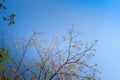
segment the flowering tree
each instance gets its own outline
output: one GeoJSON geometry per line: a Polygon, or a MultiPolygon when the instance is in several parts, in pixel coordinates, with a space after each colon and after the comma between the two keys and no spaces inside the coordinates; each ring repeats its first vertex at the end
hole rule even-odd
{"type": "MultiPolygon", "coordinates": [[[[95,47],[98,41],[99,40],[95,40],[93,43],[85,45],[86,43],[82,42],[84,41],[79,40],[79,38],[80,34],[82,33],[73,28],[69,29],[71,30],[67,30],[68,34],[68,35],[59,37],[61,36],[56,36],[52,41],[50,40],[42,39],[39,32],[33,30],[33,34],[29,36],[22,36],[25,37],[21,40],[17,40],[8,38],[5,35],[6,31],[4,28],[2,32],[1,30],[0,43],[0,80],[96,80],[100,79],[96,74],[100,72],[97,69],[98,64],[94,64],[90,62],[90,58],[93,56],[95,56],[95,51],[94,47],[95,47]],[[34,55],[36,55],[36,57],[34,58],[30,57],[34,55]]],[[[3,17],[3,21],[8,21],[8,26],[12,24],[14,24],[14,17],[15,15],[13,14],[9,16],[6,13],[6,9],[3,5],[4,1],[3,3],[0,3],[0,10],[5,14],[3,17]]]]}
{"type": "Polygon", "coordinates": [[[49,43],[49,41],[41,41],[37,39],[35,40],[33,40],[34,45],[40,58],[39,59],[41,60],[37,61],[37,65],[39,66],[39,75],[38,79],[43,79],[44,76],[44,79],[50,80],[54,79],[67,80],[75,79],[80,80],[87,80],[98,79],[100,78],[96,77],[97,72],[100,72],[95,68],[99,65],[96,64],[92,65],[91,64],[86,62],[88,61],[90,57],[95,56],[94,51],[95,53],[95,49],[93,47],[97,44],[98,40],[96,40],[90,45],[84,45],[84,44],[81,40],[77,39],[76,41],[76,39],[80,34],[80,32],[75,30],[74,28],[70,28],[72,29],[68,30],[68,36],[62,36],[62,41],[59,41],[59,39],[57,36],[54,40],[54,41],[49,43]]]}
{"type": "Polygon", "coordinates": [[[39,32],[38,34],[35,30],[33,34],[33,35],[24,38],[23,41],[16,41],[10,42],[10,40],[5,40],[6,44],[5,42],[4,45],[10,46],[8,51],[6,48],[1,48],[0,53],[3,57],[4,54],[6,56],[2,58],[2,64],[3,62],[4,66],[7,66],[7,69],[3,69],[1,65],[1,71],[4,70],[4,75],[2,76],[6,78],[4,80],[8,78],[13,79],[23,79],[23,80],[28,78],[30,79],[37,80],[35,79],[42,80],[55,80],[53,79],[62,80],[74,80],[72,79],[81,80],[90,80],[95,79],[93,80],[100,79],[96,76],[98,72],[99,72],[96,67],[98,66],[97,64],[91,65],[91,63],[89,63],[89,59],[93,56],[95,56],[94,52],[95,52],[94,46],[96,45],[98,41],[96,40],[92,43],[90,45],[86,45],[80,40],[76,38],[80,35],[80,32],[77,31],[73,28],[71,28],[68,32],[68,36],[63,36],[60,38],[57,36],[55,37],[53,41],[46,40],[39,38],[39,32]],[[29,50],[33,49],[34,48],[32,55],[36,55],[37,54],[36,58],[29,58],[25,57],[29,54],[29,50]],[[8,56],[9,50],[14,54],[13,56],[9,56],[10,54],[8,56]],[[14,75],[9,75],[10,73],[14,75]],[[28,59],[29,61],[29,63],[28,64],[28,59]],[[31,63],[31,65],[29,64],[30,63],[31,63]]]}

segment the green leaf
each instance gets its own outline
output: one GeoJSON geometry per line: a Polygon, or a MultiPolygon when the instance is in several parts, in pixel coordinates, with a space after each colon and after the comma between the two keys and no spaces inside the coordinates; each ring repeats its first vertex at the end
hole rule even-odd
{"type": "Polygon", "coordinates": [[[0,8],[3,6],[1,2],[0,4],[0,8]]]}
{"type": "Polygon", "coordinates": [[[88,77],[88,80],[93,80],[93,78],[92,77],[88,77]]]}
{"type": "Polygon", "coordinates": [[[5,64],[8,60],[9,59],[8,56],[10,52],[8,49],[4,48],[0,48],[0,53],[2,60],[2,64],[5,64]]]}
{"type": "Polygon", "coordinates": [[[9,77],[7,80],[11,80],[13,79],[9,77]]]}
{"type": "Polygon", "coordinates": [[[13,62],[13,60],[14,59],[10,58],[8,60],[9,64],[11,62],[13,62]]]}
{"type": "Polygon", "coordinates": [[[42,66],[42,64],[41,63],[37,63],[38,66],[42,66]]]}
{"type": "Polygon", "coordinates": [[[11,14],[8,19],[9,23],[7,24],[10,25],[15,24],[15,23],[14,19],[16,15],[15,14],[11,14]]]}
{"type": "Polygon", "coordinates": [[[49,79],[53,74],[52,68],[48,68],[50,69],[46,69],[47,74],[46,79],[49,79]]]}

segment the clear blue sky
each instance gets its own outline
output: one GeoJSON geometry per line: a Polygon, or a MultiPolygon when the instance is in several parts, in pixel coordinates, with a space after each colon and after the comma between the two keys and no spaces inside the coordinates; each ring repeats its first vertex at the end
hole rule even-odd
{"type": "Polygon", "coordinates": [[[9,30],[9,33],[14,33],[14,32],[18,35],[23,36],[24,34],[28,34],[32,33],[32,28],[35,27],[39,29],[43,32],[44,32],[46,37],[50,36],[59,35],[63,34],[65,31],[65,29],[71,27],[71,24],[76,24],[78,29],[83,31],[82,35],[80,36],[85,40],[91,42],[95,39],[99,39],[99,45],[97,48],[96,56],[95,58],[95,62],[99,64],[99,68],[102,73],[100,76],[103,80],[119,80],[120,74],[120,62],[119,64],[120,58],[120,32],[120,1],[118,0],[7,0],[6,3],[9,8],[8,10],[12,13],[16,13],[16,24],[12,26],[9,30]]]}

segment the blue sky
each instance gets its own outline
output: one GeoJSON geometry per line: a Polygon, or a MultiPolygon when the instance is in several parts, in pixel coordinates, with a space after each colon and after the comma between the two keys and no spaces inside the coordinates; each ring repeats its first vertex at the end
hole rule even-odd
{"type": "Polygon", "coordinates": [[[17,14],[16,15],[16,24],[12,26],[9,28],[8,33],[10,34],[15,33],[20,36],[26,35],[32,33],[33,26],[45,33],[44,35],[49,38],[52,36],[57,35],[61,35],[65,34],[65,29],[66,29],[70,28],[72,24],[75,24],[77,29],[82,30],[83,30],[83,32],[81,36],[85,41],[91,42],[98,38],[99,42],[99,46],[96,47],[97,49],[95,60],[95,62],[99,64],[99,68],[102,73],[100,76],[103,80],[119,80],[120,68],[120,62],[119,64],[120,58],[120,52],[119,48],[120,44],[120,36],[119,38],[120,32],[120,6],[120,1],[118,0],[9,0],[5,2],[8,7],[8,12],[17,14]]]}

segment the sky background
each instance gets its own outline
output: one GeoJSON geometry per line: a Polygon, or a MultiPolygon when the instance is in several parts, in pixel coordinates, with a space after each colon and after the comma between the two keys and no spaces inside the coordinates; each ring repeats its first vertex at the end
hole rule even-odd
{"type": "Polygon", "coordinates": [[[16,15],[15,21],[16,21],[15,25],[11,26],[12,27],[8,29],[7,33],[10,34],[16,33],[19,37],[23,37],[25,35],[31,34],[32,32],[33,27],[35,27],[43,32],[45,37],[50,38],[56,35],[62,35],[66,34],[66,33],[65,29],[69,29],[73,23],[78,30],[82,30],[83,32],[81,36],[85,41],[91,42],[98,38],[99,42],[99,46],[95,47],[97,48],[96,56],[94,58],[95,62],[99,64],[99,69],[102,73],[101,75],[100,73],[101,80],[119,80],[120,72],[120,48],[119,50],[120,42],[120,21],[120,1],[118,0],[7,0],[5,4],[7,5],[9,14],[10,13],[15,13],[16,15]]]}

